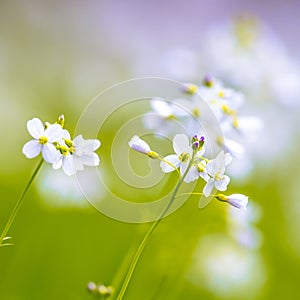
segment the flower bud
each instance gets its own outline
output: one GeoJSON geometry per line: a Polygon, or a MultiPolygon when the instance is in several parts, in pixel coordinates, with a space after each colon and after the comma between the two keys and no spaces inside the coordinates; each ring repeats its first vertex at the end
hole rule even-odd
{"type": "Polygon", "coordinates": [[[57,122],[57,124],[61,125],[62,129],[64,126],[65,119],[63,114],[59,116],[57,122]]]}
{"type": "Polygon", "coordinates": [[[194,135],[192,139],[192,146],[193,150],[199,150],[203,147],[205,139],[203,135],[202,137],[201,135],[200,140],[197,135],[194,135]]]}

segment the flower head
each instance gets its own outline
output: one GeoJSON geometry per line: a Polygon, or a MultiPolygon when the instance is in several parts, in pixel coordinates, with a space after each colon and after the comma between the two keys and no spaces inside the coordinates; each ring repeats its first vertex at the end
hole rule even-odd
{"type": "Polygon", "coordinates": [[[242,194],[233,194],[228,196],[221,194],[217,194],[216,197],[219,201],[226,202],[235,207],[241,209],[246,209],[248,202],[248,197],[242,194]]]}
{"type": "Polygon", "coordinates": [[[214,186],[217,190],[224,191],[227,189],[227,185],[229,184],[230,180],[229,176],[225,175],[224,176],[225,170],[225,166],[229,164],[231,162],[232,158],[230,154],[228,153],[225,154],[224,151],[221,151],[216,158],[208,162],[206,166],[206,172],[208,176],[204,178],[207,183],[204,188],[203,191],[204,194],[207,198],[210,194],[214,186]]]}
{"type": "Polygon", "coordinates": [[[32,118],[34,119],[27,121],[27,127],[28,131],[33,138],[32,140],[26,143],[23,147],[22,151],[24,155],[28,158],[33,158],[39,155],[40,152],[42,152],[42,155],[45,161],[49,163],[52,163],[56,161],[59,155],[59,153],[53,143],[58,142],[62,138],[63,134],[62,127],[58,124],[49,124],[46,128],[43,124],[40,119],[36,118],[32,118]]]}
{"type": "Polygon", "coordinates": [[[72,142],[69,132],[66,130],[64,130],[64,135],[60,144],[56,146],[60,153],[58,158],[53,164],[53,168],[56,169],[62,168],[65,173],[70,176],[75,174],[78,170],[84,170],[84,166],[98,166],[100,162],[98,155],[94,151],[98,149],[101,144],[99,140],[95,139],[91,139],[85,140],[81,135],[77,136],[72,142]]]}

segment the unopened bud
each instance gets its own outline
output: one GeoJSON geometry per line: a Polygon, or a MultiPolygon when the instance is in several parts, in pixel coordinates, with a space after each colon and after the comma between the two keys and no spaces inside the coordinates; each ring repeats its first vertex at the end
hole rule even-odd
{"type": "Polygon", "coordinates": [[[65,119],[63,114],[59,116],[57,122],[57,124],[61,125],[62,129],[64,126],[65,119]]]}

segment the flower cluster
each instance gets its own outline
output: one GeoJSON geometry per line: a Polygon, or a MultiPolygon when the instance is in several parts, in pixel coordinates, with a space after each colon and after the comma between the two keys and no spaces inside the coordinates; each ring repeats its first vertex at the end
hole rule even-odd
{"type": "Polygon", "coordinates": [[[240,157],[244,152],[243,142],[248,139],[250,135],[263,127],[259,118],[240,116],[239,112],[244,102],[244,97],[241,93],[229,88],[225,87],[223,83],[217,80],[211,76],[207,75],[200,86],[193,84],[186,84],[183,90],[183,97],[172,101],[167,101],[164,99],[152,99],[150,104],[153,112],[147,113],[144,118],[144,123],[146,127],[154,131],[158,134],[168,136],[178,133],[178,123],[191,136],[198,134],[205,135],[201,124],[213,122],[206,112],[207,106],[220,127],[222,134],[216,136],[214,141],[218,146],[222,147],[234,157],[240,157]]]}
{"type": "Polygon", "coordinates": [[[84,170],[84,166],[98,166],[100,162],[98,155],[94,151],[100,147],[100,141],[96,139],[89,139],[85,140],[80,134],[72,140],[69,132],[64,127],[64,117],[62,114],[54,125],[47,122],[44,125],[41,120],[37,118],[27,121],[27,127],[28,131],[33,138],[33,139],[25,144],[22,151],[25,156],[30,159],[36,157],[41,153],[43,158],[46,162],[52,164],[53,169],[58,169],[62,168],[65,173],[70,176],[75,174],[77,171],[84,170]]]}
{"type": "MultiPolygon", "coordinates": [[[[202,194],[206,197],[213,195],[215,190],[225,192],[230,181],[230,176],[225,175],[226,167],[231,162],[232,158],[230,154],[222,151],[213,159],[204,158],[205,148],[205,139],[202,135],[199,139],[198,135],[194,135],[191,140],[184,134],[176,134],[173,140],[173,147],[175,154],[171,154],[164,157],[152,150],[148,144],[137,136],[134,136],[128,143],[130,147],[136,151],[147,155],[151,158],[161,160],[160,165],[163,172],[167,173],[178,170],[183,181],[189,183],[198,179],[201,178],[206,182],[202,194]]],[[[229,204],[237,208],[244,209],[246,208],[248,201],[248,197],[241,194],[233,194],[229,196],[221,194],[216,194],[214,197],[218,200],[229,204]]]]}

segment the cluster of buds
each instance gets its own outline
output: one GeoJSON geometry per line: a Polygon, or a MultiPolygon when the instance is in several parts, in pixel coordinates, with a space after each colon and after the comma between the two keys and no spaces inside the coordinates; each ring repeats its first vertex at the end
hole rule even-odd
{"type": "Polygon", "coordinates": [[[94,282],[89,282],[87,286],[88,291],[94,295],[97,296],[99,296],[104,299],[109,297],[113,293],[113,289],[111,286],[107,286],[103,284],[97,284],[94,282]]]}

